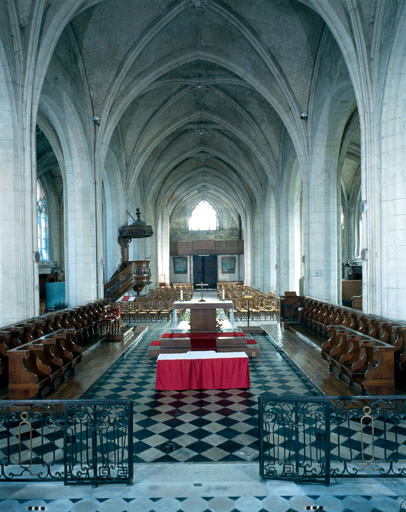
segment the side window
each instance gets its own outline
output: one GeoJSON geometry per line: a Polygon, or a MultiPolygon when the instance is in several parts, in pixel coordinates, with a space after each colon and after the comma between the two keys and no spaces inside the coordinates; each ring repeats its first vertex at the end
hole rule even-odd
{"type": "Polygon", "coordinates": [[[38,249],[40,256],[41,261],[45,261],[49,259],[48,240],[48,216],[46,198],[44,190],[39,181],[37,181],[37,229],[38,245],[38,249]]]}

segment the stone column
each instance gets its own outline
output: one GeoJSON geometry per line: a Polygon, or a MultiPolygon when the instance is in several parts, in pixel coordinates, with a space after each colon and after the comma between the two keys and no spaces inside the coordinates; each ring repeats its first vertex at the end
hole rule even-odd
{"type": "MultiPolygon", "coordinates": [[[[97,238],[95,218],[95,184],[93,180],[93,167],[85,146],[82,141],[82,146],[76,146],[66,158],[66,178],[64,186],[65,220],[65,229],[66,295],[69,306],[80,305],[97,299],[96,276],[96,248],[97,238]]],[[[74,144],[79,142],[72,137],[69,142],[74,144]]]]}
{"type": "MultiPolygon", "coordinates": [[[[35,157],[31,155],[32,141],[33,136],[30,129],[30,123],[15,100],[18,96],[14,79],[10,74],[4,48],[0,39],[0,174],[1,178],[0,197],[0,317],[0,325],[7,325],[35,315],[39,312],[38,266],[34,259],[36,248],[36,230],[34,230],[36,215],[35,205],[36,201],[35,157]]],[[[14,53],[11,48],[7,48],[10,58],[14,53]]]]}
{"type": "Polygon", "coordinates": [[[376,279],[367,283],[366,306],[368,311],[396,320],[406,320],[406,168],[405,164],[406,156],[405,124],[406,112],[405,96],[406,84],[406,41],[404,36],[406,28],[406,12],[403,8],[402,15],[397,19],[398,25],[385,78],[385,88],[383,99],[382,117],[377,123],[377,119],[371,119],[371,128],[380,125],[380,130],[370,128],[369,132],[374,138],[370,154],[374,161],[371,172],[368,159],[364,170],[367,175],[366,206],[367,238],[364,242],[367,249],[365,263],[368,279],[376,279]]]}
{"type": "Polygon", "coordinates": [[[244,285],[251,285],[252,283],[252,232],[250,221],[251,216],[247,214],[245,219],[244,236],[244,285]]]}
{"type": "Polygon", "coordinates": [[[264,233],[263,229],[262,208],[258,204],[254,212],[253,226],[253,237],[252,241],[253,253],[253,266],[252,285],[254,288],[261,289],[263,288],[264,269],[264,260],[263,256],[264,243],[263,239],[264,233]]]}
{"type": "Polygon", "coordinates": [[[326,172],[323,164],[317,169],[313,169],[308,195],[308,202],[309,208],[308,212],[307,227],[309,235],[308,256],[306,263],[308,267],[308,277],[307,294],[327,301],[337,303],[339,298],[338,287],[339,280],[338,265],[338,241],[339,237],[338,226],[337,181],[334,177],[335,173],[326,172]]]}
{"type": "Polygon", "coordinates": [[[170,283],[170,237],[169,216],[166,210],[161,213],[159,217],[157,235],[158,263],[158,281],[161,274],[165,275],[165,279],[166,283],[170,283]]]}

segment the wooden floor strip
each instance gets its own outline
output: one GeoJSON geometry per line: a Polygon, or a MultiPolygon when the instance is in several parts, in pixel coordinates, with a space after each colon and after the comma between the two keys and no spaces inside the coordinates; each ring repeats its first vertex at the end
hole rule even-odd
{"type": "Polygon", "coordinates": [[[307,343],[292,331],[284,329],[278,324],[263,325],[264,330],[272,339],[278,348],[283,351],[321,393],[326,396],[343,396],[360,395],[359,391],[349,386],[328,370],[328,366],[326,361],[322,359],[320,352],[320,348],[309,339],[307,343]]]}

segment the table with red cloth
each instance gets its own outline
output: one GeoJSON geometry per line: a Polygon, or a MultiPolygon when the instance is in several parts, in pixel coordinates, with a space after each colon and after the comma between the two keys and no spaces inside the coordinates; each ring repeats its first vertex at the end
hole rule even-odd
{"type": "Polygon", "coordinates": [[[176,354],[160,354],[157,361],[156,384],[156,390],[177,390],[200,389],[220,389],[249,388],[250,384],[250,379],[248,361],[248,357],[245,353],[237,352],[218,353],[214,351],[195,351],[191,352],[176,354]]]}

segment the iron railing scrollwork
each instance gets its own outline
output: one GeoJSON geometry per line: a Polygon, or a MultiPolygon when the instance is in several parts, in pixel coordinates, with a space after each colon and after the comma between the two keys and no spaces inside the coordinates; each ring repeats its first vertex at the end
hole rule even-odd
{"type": "Polygon", "coordinates": [[[0,401],[0,481],[61,481],[67,484],[131,483],[133,476],[133,405],[131,400],[72,400],[60,401],[31,400],[29,401],[0,401]]]}
{"type": "Polygon", "coordinates": [[[328,485],[331,477],[406,477],[406,396],[307,397],[275,397],[267,395],[259,398],[260,474],[262,478],[282,479],[301,481],[323,481],[328,485]]]}
{"type": "Polygon", "coordinates": [[[326,480],[329,454],[325,448],[325,441],[329,432],[328,413],[329,403],[312,400],[302,401],[295,399],[273,399],[260,397],[259,404],[260,422],[259,426],[260,438],[260,470],[262,478],[281,478],[303,480],[326,480]]]}
{"type": "Polygon", "coordinates": [[[322,481],[328,485],[331,478],[346,477],[406,477],[406,396],[305,397],[275,397],[266,395],[259,398],[260,472],[261,478],[282,479],[300,481],[322,481]]]}

